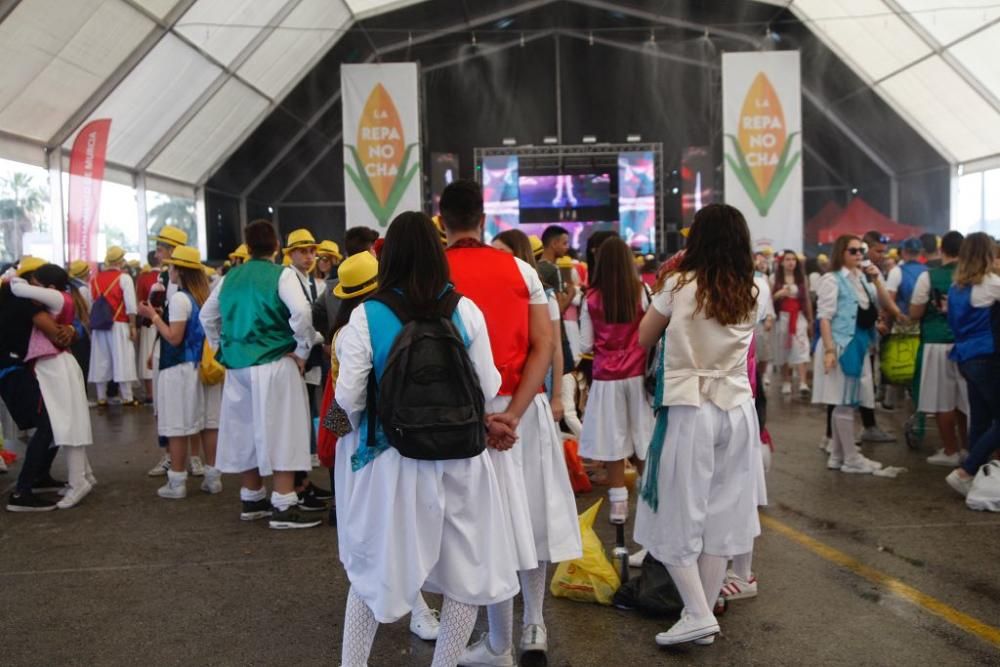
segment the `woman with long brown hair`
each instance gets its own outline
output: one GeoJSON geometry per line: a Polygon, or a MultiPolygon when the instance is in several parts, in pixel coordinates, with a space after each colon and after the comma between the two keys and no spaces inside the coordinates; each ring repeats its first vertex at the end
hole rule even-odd
{"type": "Polygon", "coordinates": [[[810,389],[807,381],[810,356],[810,332],[813,319],[812,304],[803,263],[794,251],[785,250],[777,266],[772,287],[774,305],[778,318],[773,337],[774,349],[773,362],[782,369],[783,379],[781,390],[782,395],[792,395],[793,368],[798,374],[798,390],[804,399],[809,397],[810,389]]]}
{"type": "Polygon", "coordinates": [[[625,485],[625,460],[632,459],[638,464],[645,459],[652,427],[652,411],[645,392],[646,351],[639,345],[639,324],[649,304],[649,297],[638,275],[631,251],[625,241],[616,236],[606,240],[598,250],[589,288],[586,293],[580,312],[581,350],[584,355],[593,354],[593,381],[590,388],[580,443],[580,456],[605,462],[609,487],[610,523],[624,524],[628,516],[628,491],[625,485]]]}
{"type": "Polygon", "coordinates": [[[750,552],[760,529],[756,506],[765,502],[758,422],[746,364],[755,324],[765,309],[755,285],[749,230],[742,214],[731,206],[714,204],[701,209],[695,216],[684,255],[654,299],[639,328],[639,342],[649,349],[663,336],[662,386],[661,409],[651,441],[636,518],[635,539],[666,566],[685,604],[681,619],[667,631],[656,636],[657,644],[670,645],[693,641],[710,644],[720,629],[711,609],[724,581],[728,558],[750,552]]]}
{"type": "Polygon", "coordinates": [[[161,312],[146,301],[139,303],[139,313],[151,321],[161,339],[161,344],[155,396],[158,434],[167,438],[170,461],[167,484],[158,490],[158,496],[168,499],[181,499],[186,497],[188,441],[191,436],[200,436],[204,458],[204,478],[200,489],[213,495],[222,491],[221,473],[215,466],[215,459],[222,385],[207,386],[202,384],[199,369],[205,338],[205,334],[199,319],[200,311],[210,292],[198,249],[187,246],[178,246],[164,263],[168,265],[169,280],[179,288],[170,298],[168,306],[169,323],[162,319],[161,312]]]}
{"type": "MultiPolygon", "coordinates": [[[[963,496],[968,496],[976,473],[1000,447],[1000,277],[993,270],[997,252],[993,241],[986,233],[973,233],[964,239],[960,248],[954,283],[948,293],[947,306],[948,322],[955,336],[951,358],[958,363],[960,372],[967,382],[970,412],[969,454],[962,466],[952,471],[946,479],[949,485],[963,496]]],[[[974,507],[978,501],[970,497],[968,503],[974,507]]]]}

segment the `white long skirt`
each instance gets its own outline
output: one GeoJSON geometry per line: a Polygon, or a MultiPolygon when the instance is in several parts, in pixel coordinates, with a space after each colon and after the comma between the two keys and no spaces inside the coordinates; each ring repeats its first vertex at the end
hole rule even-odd
{"type": "Polygon", "coordinates": [[[655,513],[644,499],[638,499],[635,528],[635,540],[650,551],[655,558],[668,565],[686,566],[695,564],[701,553],[728,557],[752,551],[754,538],[761,532],[756,507],[766,502],[766,490],[760,487],[763,483],[763,466],[761,458],[758,420],[752,399],[726,412],[709,401],[699,406],[673,406],[669,408],[668,426],[658,468],[659,509],[655,513]]]}
{"type": "Polygon", "coordinates": [[[781,311],[774,326],[772,339],[773,343],[773,353],[770,359],[777,365],[794,365],[810,362],[810,347],[808,323],[804,315],[800,312],[797,316],[797,323],[795,335],[790,337],[789,330],[790,313],[781,311]]]}
{"type": "Polygon", "coordinates": [[[224,473],[234,473],[257,469],[262,476],[268,476],[277,471],[307,471],[311,469],[309,448],[311,423],[305,385],[295,362],[286,356],[276,361],[248,368],[227,370],[223,388],[216,467],[224,473]]]}
{"type": "Polygon", "coordinates": [[[965,379],[961,375],[957,364],[949,359],[948,355],[953,348],[953,344],[925,344],[923,348],[918,411],[923,413],[932,414],[958,410],[969,416],[968,388],[965,379]]]}
{"type": "Polygon", "coordinates": [[[519,590],[514,549],[507,526],[506,509],[490,456],[485,452],[474,458],[444,461],[423,461],[405,458],[391,447],[355,473],[352,469],[351,456],[357,448],[358,430],[339,440],[335,466],[339,553],[354,592],[363,599],[380,623],[392,623],[411,611],[422,589],[474,606],[494,604],[514,597],[519,590]]]}
{"type": "MultiPolygon", "coordinates": [[[[518,442],[508,451],[488,450],[499,481],[501,495],[505,502],[518,570],[534,570],[540,561],[560,562],[580,557],[582,550],[575,499],[569,479],[562,442],[555,425],[547,398],[539,393],[528,407],[518,424],[518,442]]],[[[503,412],[509,405],[511,397],[500,396],[487,403],[487,413],[503,412]]]]}
{"type": "Polygon", "coordinates": [[[220,383],[215,385],[202,385],[204,400],[205,423],[204,429],[219,429],[220,425],[221,407],[224,383],[220,383]]]}
{"type": "Polygon", "coordinates": [[[147,327],[138,327],[139,337],[136,362],[139,379],[144,380],[153,380],[153,369],[147,366],[147,362],[150,358],[155,343],[157,339],[157,334],[156,329],[152,326],[147,327]]]}
{"type": "Polygon", "coordinates": [[[53,443],[58,446],[84,446],[93,444],[90,413],[82,370],[73,355],[66,351],[52,356],[38,359],[34,365],[34,370],[53,431],[53,443]]]}
{"type": "MultiPolygon", "coordinates": [[[[846,399],[850,398],[845,395],[846,377],[841,368],[839,361],[842,349],[838,347],[837,352],[838,361],[829,373],[825,372],[823,360],[824,355],[822,349],[818,349],[813,362],[813,388],[812,403],[839,406],[848,404],[846,399]]],[[[874,383],[870,355],[866,355],[865,358],[857,396],[860,406],[868,408],[874,408],[874,383]]]]}
{"type": "Polygon", "coordinates": [[[580,456],[600,461],[619,461],[635,455],[641,460],[645,460],[653,428],[653,412],[646,394],[643,376],[621,380],[607,381],[595,380],[590,387],[580,443],[580,456]]]}
{"type": "Polygon", "coordinates": [[[110,330],[91,331],[91,352],[88,382],[95,383],[113,381],[117,383],[137,381],[135,348],[129,337],[129,323],[114,322],[110,330]]]}
{"type": "Polygon", "coordinates": [[[165,437],[182,437],[200,433],[205,427],[205,398],[195,362],[184,362],[158,372],[155,396],[158,435],[165,437]]]}

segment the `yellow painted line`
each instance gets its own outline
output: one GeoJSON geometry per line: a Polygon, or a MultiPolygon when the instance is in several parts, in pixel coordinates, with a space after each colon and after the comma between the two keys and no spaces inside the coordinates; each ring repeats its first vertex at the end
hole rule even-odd
{"type": "Polygon", "coordinates": [[[962,612],[939,600],[920,591],[897,579],[872,568],[853,557],[807,535],[770,516],[760,515],[761,523],[768,528],[799,544],[820,557],[836,564],[869,581],[884,588],[898,597],[925,610],[960,629],[1000,648],[1000,629],[962,612]]]}

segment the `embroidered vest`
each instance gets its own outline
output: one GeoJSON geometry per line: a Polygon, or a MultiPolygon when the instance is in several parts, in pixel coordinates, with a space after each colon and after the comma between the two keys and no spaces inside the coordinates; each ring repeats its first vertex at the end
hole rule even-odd
{"type": "Polygon", "coordinates": [[[921,323],[921,338],[924,343],[937,344],[946,344],[953,343],[955,339],[954,334],[948,323],[947,313],[942,313],[938,306],[941,297],[948,294],[953,282],[954,272],[957,267],[957,262],[946,265],[929,269],[929,278],[931,286],[931,298],[927,305],[927,309],[921,323]]]}
{"type": "Polygon", "coordinates": [[[595,380],[612,381],[645,375],[646,351],[638,344],[638,330],[643,314],[641,303],[636,315],[631,322],[623,324],[606,324],[601,293],[595,289],[587,293],[587,307],[594,329],[594,343],[593,376],[595,380]]]}
{"type": "MultiPolygon", "coordinates": [[[[43,333],[37,327],[33,327],[29,342],[25,361],[53,356],[65,351],[57,346],[43,333]]],[[[75,318],[75,308],[70,294],[63,292],[62,295],[64,302],[62,309],[55,319],[59,325],[72,325],[75,318]]]]}
{"type": "Polygon", "coordinates": [[[901,265],[902,280],[899,288],[897,292],[895,301],[902,313],[907,314],[914,289],[919,276],[927,270],[927,267],[915,261],[910,261],[901,265]]]}
{"type": "MultiPolygon", "coordinates": [[[[831,322],[832,333],[836,345],[840,348],[846,347],[854,337],[858,323],[858,314],[860,306],[860,301],[854,287],[842,270],[834,274],[838,287],[837,309],[831,322]]],[[[868,295],[871,304],[875,303],[875,296],[874,289],[862,278],[862,285],[868,295]]]]}
{"type": "Polygon", "coordinates": [[[1000,303],[988,308],[978,308],[971,305],[972,288],[952,285],[948,294],[948,322],[955,336],[955,344],[949,356],[954,362],[961,363],[977,358],[995,355],[1000,351],[1000,303]]]}
{"type": "Polygon", "coordinates": [[[229,370],[268,364],[295,350],[294,336],[288,321],[290,316],[287,306],[281,300],[278,293],[278,283],[284,268],[264,260],[252,259],[226,273],[219,296],[219,302],[222,324],[219,350],[216,356],[217,361],[229,370]]]}

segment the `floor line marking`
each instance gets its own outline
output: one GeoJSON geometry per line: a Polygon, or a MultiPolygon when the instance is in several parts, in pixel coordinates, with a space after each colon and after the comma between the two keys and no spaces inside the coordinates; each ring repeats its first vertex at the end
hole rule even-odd
{"type": "Polygon", "coordinates": [[[291,557],[277,556],[273,558],[250,558],[203,561],[161,562],[67,568],[60,568],[33,570],[0,571],[0,579],[26,576],[95,573],[171,568],[192,567],[213,567],[237,565],[253,565],[268,564],[278,562],[305,562],[334,560],[336,555],[323,555],[321,556],[301,556],[291,557]]]}
{"type": "Polygon", "coordinates": [[[881,586],[898,597],[925,610],[960,629],[1000,648],[1000,628],[990,625],[955,608],[895,578],[866,565],[857,559],[791,527],[775,518],[761,514],[760,519],[764,526],[799,544],[820,557],[836,564],[877,585],[881,586]]]}

